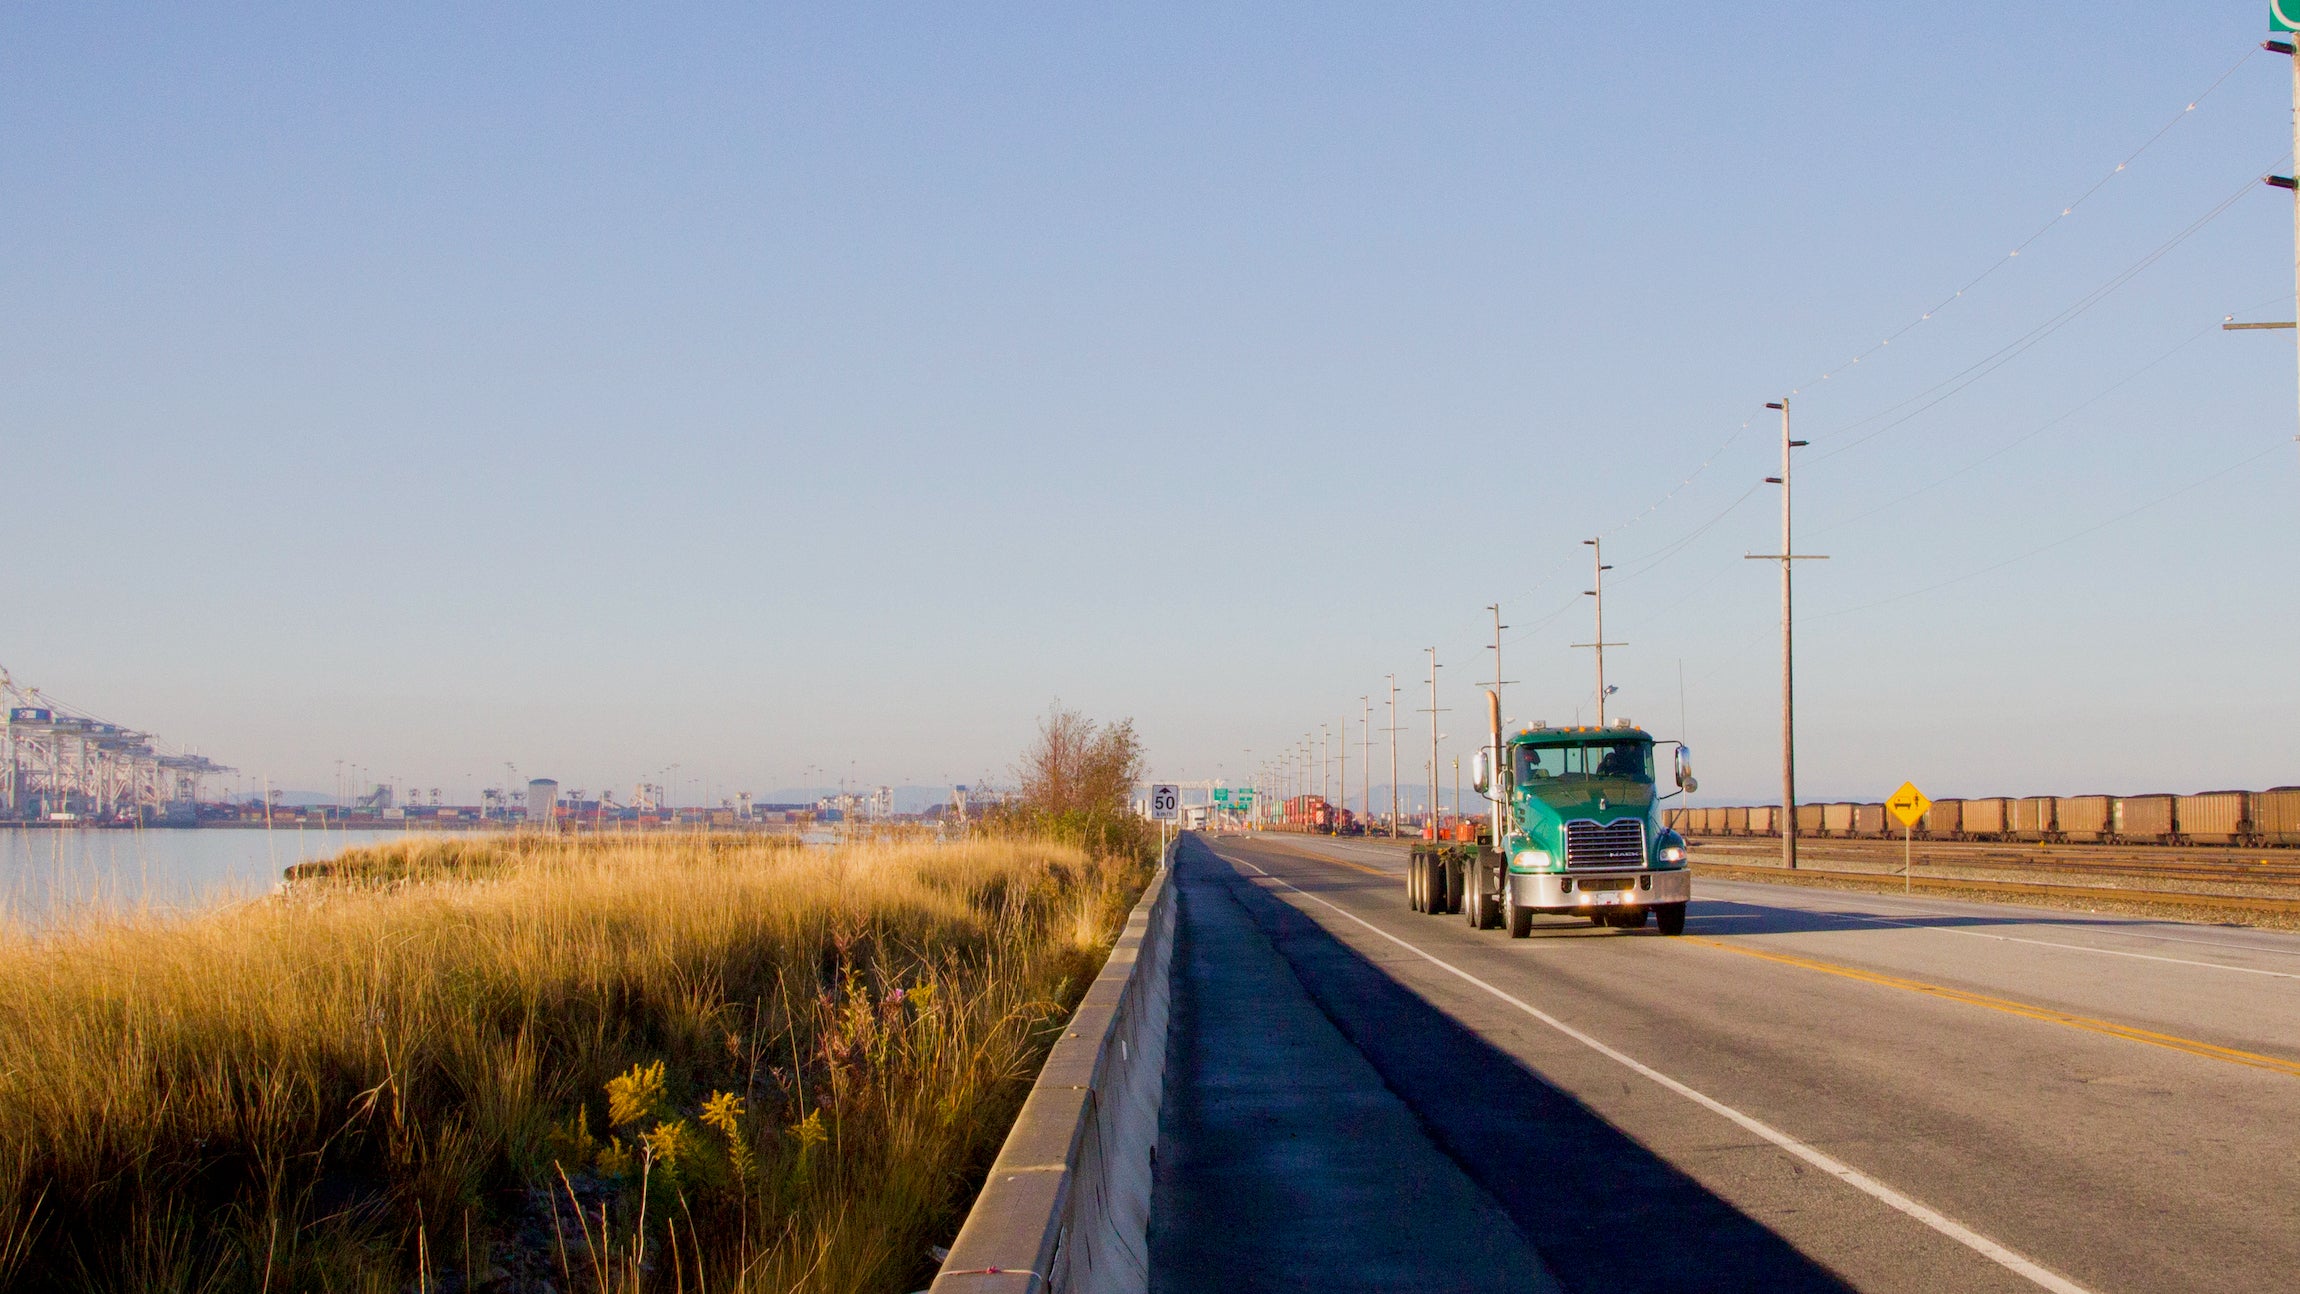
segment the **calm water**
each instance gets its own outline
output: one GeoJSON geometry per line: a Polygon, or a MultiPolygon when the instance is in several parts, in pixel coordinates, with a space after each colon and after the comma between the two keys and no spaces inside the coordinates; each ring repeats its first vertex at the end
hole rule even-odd
{"type": "Polygon", "coordinates": [[[90,907],[186,910],[270,892],[287,867],[304,860],[327,857],[354,845],[404,838],[404,831],[284,829],[208,829],[120,830],[0,829],[0,910],[22,924],[44,925],[90,907]]]}

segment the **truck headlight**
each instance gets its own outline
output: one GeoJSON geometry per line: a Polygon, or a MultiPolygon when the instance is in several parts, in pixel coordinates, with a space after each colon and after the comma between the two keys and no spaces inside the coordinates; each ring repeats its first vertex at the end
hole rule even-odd
{"type": "Polygon", "coordinates": [[[1524,849],[1517,853],[1512,860],[1516,867],[1527,870],[1546,870],[1551,864],[1550,854],[1540,849],[1524,849]]]}
{"type": "Polygon", "coordinates": [[[1686,859],[1686,849],[1680,845],[1666,845],[1659,849],[1657,856],[1660,861],[1665,863],[1682,864],[1686,859]]]}

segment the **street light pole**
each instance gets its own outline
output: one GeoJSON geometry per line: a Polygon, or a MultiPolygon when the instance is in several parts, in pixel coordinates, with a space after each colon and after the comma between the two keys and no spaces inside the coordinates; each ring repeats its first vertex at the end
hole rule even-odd
{"type": "Polygon", "coordinates": [[[1782,819],[1780,831],[1784,869],[1796,869],[1797,821],[1794,770],[1793,585],[1793,561],[1825,559],[1820,555],[1795,554],[1792,539],[1792,493],[1791,470],[1792,450],[1808,443],[1791,439],[1790,402],[1786,396],[1780,402],[1769,402],[1766,407],[1781,412],[1781,476],[1766,480],[1781,487],[1781,552],[1773,555],[1745,555],[1752,560],[1779,560],[1781,585],[1782,768],[1782,819]]]}
{"type": "Polygon", "coordinates": [[[1362,781],[1363,785],[1363,811],[1367,819],[1372,819],[1372,805],[1370,789],[1371,764],[1371,711],[1370,694],[1360,696],[1364,706],[1362,733],[1363,737],[1362,781]]]}
{"type": "Polygon", "coordinates": [[[1437,702],[1437,671],[1439,667],[1436,650],[1433,646],[1425,649],[1430,657],[1429,687],[1430,691],[1430,758],[1428,766],[1429,790],[1427,804],[1431,817],[1432,838],[1435,839],[1435,821],[1439,806],[1439,747],[1438,716],[1442,711],[1437,702]]]}
{"type": "Polygon", "coordinates": [[[1593,548],[1594,588],[1583,592],[1595,599],[1595,640],[1591,643],[1574,646],[1594,648],[1596,672],[1596,724],[1601,730],[1606,724],[1606,701],[1608,690],[1605,682],[1604,653],[1606,647],[1628,645],[1624,643],[1608,643],[1604,638],[1603,619],[1602,576],[1604,571],[1612,568],[1602,562],[1601,537],[1583,541],[1585,545],[1593,548]]]}
{"type": "Polygon", "coordinates": [[[1503,679],[1501,654],[1502,644],[1502,631],[1509,627],[1500,621],[1500,609],[1498,604],[1489,604],[1487,609],[1492,613],[1494,624],[1494,641],[1491,649],[1494,657],[1494,677],[1492,685],[1498,701],[1504,683],[1516,681],[1503,679]]]}
{"type": "Polygon", "coordinates": [[[1389,817],[1389,832],[1393,839],[1398,833],[1399,815],[1398,759],[1397,688],[1394,673],[1387,676],[1389,695],[1389,721],[1387,729],[1390,736],[1390,767],[1392,790],[1392,811],[1389,817]]]}

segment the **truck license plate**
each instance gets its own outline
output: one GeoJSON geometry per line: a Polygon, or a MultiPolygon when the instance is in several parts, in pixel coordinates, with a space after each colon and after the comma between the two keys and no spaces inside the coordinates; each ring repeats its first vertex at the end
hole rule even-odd
{"type": "Polygon", "coordinates": [[[1621,877],[1617,878],[1587,878],[1577,882],[1580,889],[1591,892],[1624,891],[1634,887],[1634,878],[1621,877]]]}

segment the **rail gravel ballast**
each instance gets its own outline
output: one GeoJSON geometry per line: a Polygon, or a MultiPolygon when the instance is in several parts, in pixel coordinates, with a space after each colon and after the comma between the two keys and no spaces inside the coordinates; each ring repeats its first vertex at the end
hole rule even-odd
{"type": "Polygon", "coordinates": [[[1162,1104],[1175,917],[1170,853],[1133,911],[1103,968],[1053,1048],[933,1284],[933,1294],[1139,1294],[1147,1288],[1147,1233],[1152,1187],[1152,1154],[1162,1104]]]}

